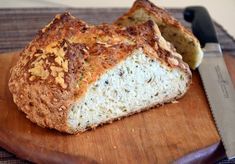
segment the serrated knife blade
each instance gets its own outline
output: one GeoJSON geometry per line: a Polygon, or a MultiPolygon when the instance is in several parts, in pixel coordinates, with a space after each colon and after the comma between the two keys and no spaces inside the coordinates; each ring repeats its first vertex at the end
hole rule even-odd
{"type": "Polygon", "coordinates": [[[227,157],[230,159],[235,157],[235,91],[228,71],[226,66],[220,46],[217,39],[213,24],[209,15],[207,11],[204,7],[197,6],[195,7],[187,7],[184,12],[184,17],[187,21],[192,22],[192,29],[194,34],[199,40],[203,47],[204,57],[200,66],[199,67],[199,71],[208,100],[217,128],[222,140],[226,153],[227,157]]]}
{"type": "Polygon", "coordinates": [[[199,67],[199,71],[205,90],[211,110],[213,114],[217,127],[222,139],[226,152],[226,153],[229,158],[233,158],[235,155],[235,125],[234,120],[235,122],[235,105],[234,88],[231,80],[221,52],[219,44],[211,43],[206,43],[204,50],[204,59],[199,67]]]}

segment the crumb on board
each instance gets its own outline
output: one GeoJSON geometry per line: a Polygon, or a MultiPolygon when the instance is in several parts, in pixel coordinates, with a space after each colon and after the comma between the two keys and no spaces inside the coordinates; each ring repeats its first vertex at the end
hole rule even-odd
{"type": "Polygon", "coordinates": [[[171,102],[174,104],[179,103],[179,101],[175,100],[171,102]]]}

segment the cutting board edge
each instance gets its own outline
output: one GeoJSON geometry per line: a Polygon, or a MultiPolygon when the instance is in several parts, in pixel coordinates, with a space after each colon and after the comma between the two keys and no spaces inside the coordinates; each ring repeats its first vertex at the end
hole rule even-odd
{"type": "Polygon", "coordinates": [[[29,143],[26,139],[17,137],[13,139],[14,134],[11,134],[5,130],[3,130],[0,126],[0,147],[1,147],[14,154],[22,159],[38,163],[65,163],[63,162],[70,163],[96,163],[95,160],[91,159],[87,157],[77,155],[75,156],[61,152],[56,151],[39,146],[32,143],[29,143]],[[19,146],[14,146],[20,142],[22,144],[19,146]]]}

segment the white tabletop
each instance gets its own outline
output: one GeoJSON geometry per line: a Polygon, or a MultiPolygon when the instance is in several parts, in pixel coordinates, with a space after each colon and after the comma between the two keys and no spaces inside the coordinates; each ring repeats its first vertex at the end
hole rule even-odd
{"type": "MultiPolygon", "coordinates": [[[[178,7],[180,8],[185,7],[191,5],[202,5],[206,7],[209,11],[211,15],[211,17],[224,27],[228,32],[230,34],[235,38],[235,0],[179,0],[151,0],[156,4],[165,7],[178,7]]],[[[82,7],[80,8],[89,7],[130,7],[134,1],[135,0],[0,0],[0,8],[31,7],[82,7]]]]}

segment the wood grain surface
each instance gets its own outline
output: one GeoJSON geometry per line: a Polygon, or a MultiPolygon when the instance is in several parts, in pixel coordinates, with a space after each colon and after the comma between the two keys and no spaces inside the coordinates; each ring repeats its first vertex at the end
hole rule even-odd
{"type": "MultiPolygon", "coordinates": [[[[46,163],[75,163],[79,162],[84,163],[169,163],[188,153],[202,148],[217,142],[221,139],[219,136],[214,123],[202,85],[198,71],[193,71],[193,82],[189,90],[185,96],[176,103],[170,104],[128,117],[121,120],[78,135],[69,135],[60,133],[54,130],[45,129],[38,126],[26,119],[25,114],[17,110],[17,106],[13,103],[12,98],[7,86],[10,68],[17,59],[18,53],[1,54],[0,57],[0,137],[0,146],[22,158],[35,162],[46,163]]],[[[233,82],[235,81],[235,60],[234,56],[225,55],[227,65],[232,76],[233,82]]]]}

